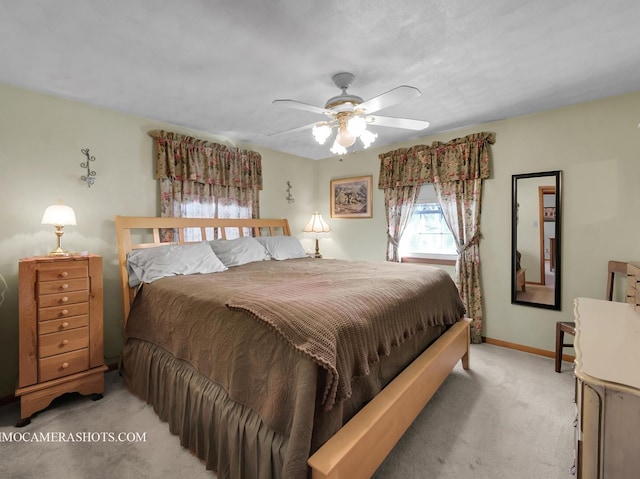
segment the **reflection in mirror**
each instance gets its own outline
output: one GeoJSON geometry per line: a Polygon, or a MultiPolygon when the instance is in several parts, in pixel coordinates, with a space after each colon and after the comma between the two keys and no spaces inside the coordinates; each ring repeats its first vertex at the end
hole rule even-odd
{"type": "Polygon", "coordinates": [[[512,216],[511,293],[512,303],[557,310],[561,310],[561,249],[560,245],[561,227],[561,171],[550,171],[546,172],[512,175],[512,216]]]}

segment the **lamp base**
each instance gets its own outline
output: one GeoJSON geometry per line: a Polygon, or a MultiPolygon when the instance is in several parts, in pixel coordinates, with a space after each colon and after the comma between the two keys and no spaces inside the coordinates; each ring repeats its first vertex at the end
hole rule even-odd
{"type": "Polygon", "coordinates": [[[320,254],[319,247],[319,241],[317,237],[315,240],[315,253],[314,258],[318,259],[322,258],[322,255],[320,254]]]}
{"type": "Polygon", "coordinates": [[[61,238],[63,234],[63,225],[55,225],[56,229],[55,233],[57,237],[57,248],[49,253],[49,256],[70,256],[69,252],[66,251],[61,248],[61,238]]]}

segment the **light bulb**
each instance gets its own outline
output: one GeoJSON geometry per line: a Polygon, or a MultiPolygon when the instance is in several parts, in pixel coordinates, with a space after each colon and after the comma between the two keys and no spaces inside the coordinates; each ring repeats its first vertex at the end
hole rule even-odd
{"type": "Polygon", "coordinates": [[[365,129],[361,134],[360,136],[360,140],[361,140],[365,149],[367,148],[374,142],[378,135],[370,131],[365,129]]]}
{"type": "Polygon", "coordinates": [[[366,121],[363,117],[359,116],[353,116],[348,120],[347,125],[347,129],[352,136],[359,137],[366,129],[366,121]]]}
{"type": "Polygon", "coordinates": [[[324,123],[319,123],[313,126],[312,132],[316,141],[320,144],[324,144],[327,139],[331,134],[332,129],[328,124],[324,123]]]}

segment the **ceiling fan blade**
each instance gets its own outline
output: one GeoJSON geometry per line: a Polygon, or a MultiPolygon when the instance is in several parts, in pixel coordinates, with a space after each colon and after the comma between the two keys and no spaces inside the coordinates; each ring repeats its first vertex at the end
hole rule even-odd
{"type": "Polygon", "coordinates": [[[318,122],[315,122],[310,124],[306,125],[276,132],[270,133],[269,132],[268,136],[281,135],[279,134],[291,133],[299,131],[301,131],[313,128],[318,122]]]}
{"type": "Polygon", "coordinates": [[[331,111],[324,108],[304,103],[296,100],[286,99],[273,100],[273,104],[280,104],[288,107],[320,114],[331,115],[331,111]]]}
{"type": "Polygon", "coordinates": [[[375,126],[380,126],[397,128],[415,130],[422,130],[428,127],[430,123],[427,121],[402,118],[389,117],[383,116],[367,115],[366,118],[368,123],[375,126]]]}
{"type": "Polygon", "coordinates": [[[405,85],[402,85],[370,99],[358,105],[358,109],[363,109],[367,113],[372,113],[392,106],[404,101],[420,96],[421,92],[417,88],[405,85]]]}

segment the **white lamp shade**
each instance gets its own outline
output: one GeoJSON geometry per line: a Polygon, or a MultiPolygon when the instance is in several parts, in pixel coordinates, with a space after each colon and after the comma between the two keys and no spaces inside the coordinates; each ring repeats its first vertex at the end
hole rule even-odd
{"type": "Polygon", "coordinates": [[[362,142],[365,149],[369,147],[375,140],[377,138],[377,134],[373,133],[370,131],[365,129],[359,137],[362,142]]]}
{"type": "Polygon", "coordinates": [[[347,129],[353,136],[358,137],[365,131],[367,126],[366,121],[363,117],[359,116],[354,116],[348,120],[347,125],[347,129]]]}
{"type": "Polygon", "coordinates": [[[347,154],[347,149],[338,143],[338,142],[337,138],[336,138],[330,150],[333,153],[342,155],[347,154]]]}
{"type": "Polygon", "coordinates": [[[304,232],[313,233],[327,233],[331,231],[329,226],[322,217],[320,213],[314,212],[310,220],[304,228],[304,232]]]}
{"type": "Polygon", "coordinates": [[[327,139],[332,133],[332,128],[326,123],[320,123],[313,126],[312,132],[316,141],[320,144],[324,144],[327,139]]]}
{"type": "Polygon", "coordinates": [[[55,225],[55,226],[76,225],[76,219],[74,211],[72,208],[66,205],[57,204],[49,206],[45,211],[42,220],[42,224],[55,225]]]}

